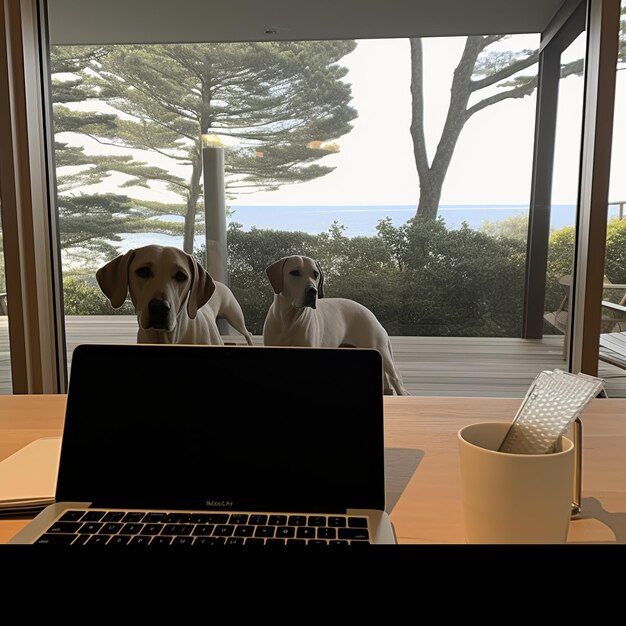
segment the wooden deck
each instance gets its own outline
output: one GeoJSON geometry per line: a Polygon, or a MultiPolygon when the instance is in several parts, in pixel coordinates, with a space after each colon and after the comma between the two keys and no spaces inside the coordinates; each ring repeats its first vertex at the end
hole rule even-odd
{"type": "MultiPolygon", "coordinates": [[[[412,395],[447,396],[460,396],[523,397],[535,376],[542,370],[564,368],[562,336],[547,336],[541,340],[526,340],[513,338],[419,337],[391,337],[394,356],[407,388],[412,395]]],[[[135,343],[137,324],[133,316],[67,316],[66,323],[68,358],[70,362],[73,349],[80,343],[135,343]]],[[[605,380],[608,397],[626,397],[626,371],[600,361],[598,374],[605,380]]],[[[11,393],[7,317],[0,317],[0,393],[11,393]]],[[[238,335],[226,339],[237,343],[244,343],[243,338],[238,335]]],[[[255,336],[255,344],[262,344],[262,337],[255,336]]]]}

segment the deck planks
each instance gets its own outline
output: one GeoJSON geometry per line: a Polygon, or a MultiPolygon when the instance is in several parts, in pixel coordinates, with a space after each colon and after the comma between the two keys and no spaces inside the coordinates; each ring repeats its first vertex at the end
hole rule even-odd
{"type": "MultiPolygon", "coordinates": [[[[547,369],[563,368],[563,336],[547,336],[540,340],[527,340],[515,338],[455,337],[394,337],[391,340],[395,361],[403,377],[405,385],[412,395],[443,396],[464,396],[523,397],[535,376],[541,371],[547,369]]],[[[69,359],[74,348],[81,343],[127,343],[136,341],[137,323],[134,316],[66,316],[66,341],[69,359]]],[[[0,317],[0,393],[11,393],[9,349],[7,317],[0,317]]],[[[626,397],[626,371],[600,361],[598,374],[605,379],[608,397],[626,397]]],[[[237,343],[246,343],[239,334],[225,339],[237,343]]],[[[262,345],[262,338],[256,335],[253,339],[256,345],[262,345]]]]}

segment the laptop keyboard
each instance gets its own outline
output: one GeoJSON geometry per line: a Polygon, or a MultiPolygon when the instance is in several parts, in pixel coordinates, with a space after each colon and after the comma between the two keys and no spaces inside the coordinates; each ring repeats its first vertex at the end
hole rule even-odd
{"type": "Polygon", "coordinates": [[[35,544],[80,545],[176,545],[180,546],[253,545],[362,545],[370,543],[368,517],[347,515],[292,514],[264,514],[240,512],[227,513],[221,512],[165,512],[80,509],[67,511],[36,540],[35,544]]]}

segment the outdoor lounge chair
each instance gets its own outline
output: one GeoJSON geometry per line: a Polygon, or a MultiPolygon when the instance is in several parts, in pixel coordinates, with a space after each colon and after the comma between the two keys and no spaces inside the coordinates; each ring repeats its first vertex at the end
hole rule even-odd
{"type": "Polygon", "coordinates": [[[598,358],[601,360],[616,366],[626,369],[626,306],[621,305],[605,301],[602,301],[603,310],[607,311],[607,315],[612,315],[616,322],[611,332],[601,332],[598,358]]]}
{"type": "MultiPolygon", "coordinates": [[[[618,304],[603,299],[602,304],[601,330],[599,359],[626,368],[626,307],[622,305],[626,304],[626,294],[625,292],[618,304]],[[620,360],[619,344],[621,343],[621,362],[615,362],[620,360]]],[[[565,335],[563,350],[563,360],[567,360],[569,344],[567,333],[569,292],[571,284],[571,275],[565,275],[557,281],[564,287],[564,296],[557,310],[552,312],[544,312],[544,318],[546,322],[565,335]]],[[[619,290],[626,291],[626,284],[614,284],[608,278],[604,277],[603,289],[608,290],[619,290]]]]}

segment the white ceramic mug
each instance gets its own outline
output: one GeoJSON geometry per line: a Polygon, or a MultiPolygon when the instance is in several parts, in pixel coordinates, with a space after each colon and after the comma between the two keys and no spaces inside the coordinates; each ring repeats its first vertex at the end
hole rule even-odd
{"type": "Polygon", "coordinates": [[[463,428],[458,432],[461,482],[466,538],[468,543],[562,543],[566,542],[571,513],[574,472],[574,447],[571,440],[562,437],[562,451],[549,454],[511,454],[497,451],[509,428],[511,423],[491,423],[474,424],[463,428]]]}

